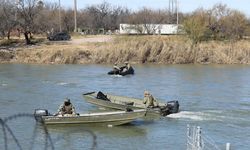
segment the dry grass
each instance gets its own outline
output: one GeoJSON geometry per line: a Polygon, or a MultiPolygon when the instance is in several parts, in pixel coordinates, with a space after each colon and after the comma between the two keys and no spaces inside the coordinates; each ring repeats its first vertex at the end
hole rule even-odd
{"type": "Polygon", "coordinates": [[[205,42],[195,46],[192,46],[192,42],[184,37],[178,36],[140,36],[138,37],[134,36],[131,37],[124,37],[116,39],[114,43],[109,43],[95,49],[95,58],[94,62],[103,63],[109,63],[129,61],[136,63],[150,63],[173,64],[200,63],[203,64],[211,63],[222,64],[250,64],[250,45],[249,41],[239,41],[235,43],[213,41],[209,42],[205,42]]]}
{"type": "Polygon", "coordinates": [[[86,48],[85,50],[83,46],[77,46],[66,44],[64,45],[60,44],[55,44],[51,45],[48,45],[36,46],[25,49],[17,50],[16,55],[16,60],[17,62],[26,63],[42,63],[49,64],[47,63],[66,64],[84,63],[88,63],[85,58],[87,58],[89,54],[88,55],[88,51],[86,48]]]}
{"type": "Polygon", "coordinates": [[[111,42],[85,42],[79,44],[61,43],[44,44],[39,46],[35,46],[23,49],[23,48],[16,50],[15,59],[12,59],[13,62],[24,63],[54,63],[63,64],[68,63],[72,64],[81,63],[116,63],[114,62],[122,63],[125,61],[129,61],[132,63],[148,63],[171,64],[202,63],[201,64],[213,63],[220,64],[250,64],[250,42],[246,40],[239,41],[235,43],[214,41],[204,42],[195,46],[186,38],[181,36],[117,36],[111,42]]]}

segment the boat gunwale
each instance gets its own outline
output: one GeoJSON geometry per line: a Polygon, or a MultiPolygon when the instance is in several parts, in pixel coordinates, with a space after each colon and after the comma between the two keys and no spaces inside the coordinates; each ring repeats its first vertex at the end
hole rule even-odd
{"type": "Polygon", "coordinates": [[[69,116],[52,116],[54,115],[48,116],[44,116],[42,117],[52,118],[56,117],[61,118],[72,118],[87,117],[102,116],[112,115],[116,115],[120,114],[121,115],[126,115],[124,114],[129,113],[130,115],[138,113],[146,113],[147,110],[143,109],[136,109],[138,110],[129,111],[125,112],[127,111],[115,111],[105,112],[89,113],[82,114],[69,116]]]}
{"type": "MultiPolygon", "coordinates": [[[[102,118],[99,120],[95,118],[97,118],[101,117],[104,115],[88,116],[90,115],[86,116],[42,116],[42,119],[45,124],[89,124],[93,123],[98,124],[110,124],[119,125],[131,122],[136,119],[144,117],[146,114],[146,110],[144,110],[140,109],[142,110],[137,110],[129,112],[122,111],[118,111],[118,113],[115,112],[115,114],[110,114],[110,112],[109,113],[110,115],[109,116],[113,115],[116,117],[112,118],[102,118]],[[118,117],[120,116],[125,116],[123,117],[118,117]]],[[[94,113],[97,114],[101,114],[99,113],[94,113]]],[[[101,113],[104,114],[106,113],[101,113]]],[[[108,117],[107,115],[106,117],[108,117]]]]}

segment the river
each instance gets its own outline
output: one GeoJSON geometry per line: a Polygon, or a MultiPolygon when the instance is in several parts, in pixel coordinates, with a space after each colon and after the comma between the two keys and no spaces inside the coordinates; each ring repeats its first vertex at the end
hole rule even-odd
{"type": "MultiPolygon", "coordinates": [[[[140,149],[148,150],[155,149],[169,149],[173,150],[186,149],[186,140],[187,124],[200,126],[203,134],[212,139],[219,148],[224,149],[227,142],[231,143],[232,149],[248,150],[250,147],[250,66],[246,65],[135,65],[135,75],[126,77],[108,76],[106,73],[110,70],[111,66],[107,65],[33,65],[11,64],[0,64],[0,118],[4,118],[15,114],[26,113],[32,114],[35,108],[47,108],[51,113],[55,112],[66,97],[70,98],[79,113],[93,111],[98,108],[84,101],[81,94],[85,92],[98,91],[107,92],[113,94],[133,97],[142,98],[144,90],[149,90],[155,98],[165,101],[174,100],[179,100],[181,112],[177,114],[173,114],[160,119],[150,120],[138,120],[127,125],[114,127],[82,126],[78,125],[64,126],[54,126],[48,127],[49,134],[52,140],[55,149],[89,149],[94,145],[96,149],[105,150],[125,150],[129,149],[133,150],[140,149]]],[[[33,118],[25,118],[17,117],[7,122],[23,149],[44,149],[44,132],[41,126],[37,125],[33,118]]],[[[6,132],[7,136],[7,145],[9,149],[16,149],[18,148],[9,132],[6,132]]],[[[6,145],[4,142],[4,130],[0,130],[0,149],[4,149],[6,145]]]]}

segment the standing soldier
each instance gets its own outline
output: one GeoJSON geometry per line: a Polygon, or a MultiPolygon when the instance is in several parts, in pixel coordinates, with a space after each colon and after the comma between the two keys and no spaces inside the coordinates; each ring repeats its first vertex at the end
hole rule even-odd
{"type": "Polygon", "coordinates": [[[144,91],[144,98],[143,103],[146,104],[146,108],[148,108],[157,107],[158,105],[158,103],[154,98],[148,91],[144,91]]]}

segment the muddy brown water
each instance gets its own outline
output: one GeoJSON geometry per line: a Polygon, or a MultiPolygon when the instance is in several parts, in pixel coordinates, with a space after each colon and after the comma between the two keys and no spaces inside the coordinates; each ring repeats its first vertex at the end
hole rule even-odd
{"type": "MultiPolygon", "coordinates": [[[[48,127],[49,132],[55,149],[91,149],[94,141],[95,149],[106,150],[127,150],[144,149],[148,150],[155,149],[171,149],[175,150],[186,149],[186,130],[187,124],[201,126],[203,133],[207,136],[211,137],[221,149],[225,149],[225,143],[230,142],[233,149],[249,150],[250,146],[250,77],[250,66],[244,65],[135,65],[135,75],[122,77],[112,76],[108,76],[107,73],[112,66],[104,65],[31,65],[9,64],[0,64],[0,117],[3,118],[16,114],[23,113],[28,113],[32,114],[35,108],[47,108],[51,113],[55,112],[65,97],[70,98],[79,113],[94,111],[98,108],[85,102],[81,95],[83,92],[100,91],[108,92],[114,94],[142,98],[144,90],[149,90],[155,98],[165,101],[172,100],[179,100],[181,112],[164,118],[153,120],[138,120],[127,125],[114,127],[84,126],[80,125],[60,126],[52,126],[48,127]]],[[[37,126],[33,118],[17,118],[7,122],[7,123],[19,141],[23,149],[44,149],[44,133],[41,126],[37,126]],[[32,137],[35,131],[36,135],[32,137]]],[[[18,149],[11,135],[7,132],[8,149],[18,149]]],[[[4,149],[5,147],[3,130],[0,130],[0,149],[4,149]]],[[[51,149],[50,145],[47,149],[51,149]]]]}

